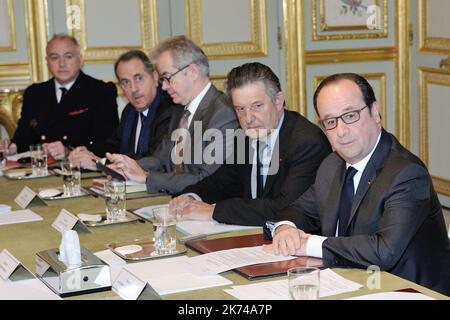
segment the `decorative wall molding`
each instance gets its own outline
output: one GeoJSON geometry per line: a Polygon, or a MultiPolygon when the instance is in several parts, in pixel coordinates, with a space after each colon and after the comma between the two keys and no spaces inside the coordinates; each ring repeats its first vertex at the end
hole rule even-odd
{"type": "MultiPolygon", "coordinates": [[[[75,6],[79,6],[81,15],[80,20],[80,29],[75,28],[68,31],[72,35],[79,41],[83,54],[84,62],[88,64],[103,63],[114,63],[119,56],[126,51],[135,49],[143,51],[150,55],[151,50],[158,44],[158,25],[157,0],[139,0],[139,10],[141,17],[140,24],[141,42],[141,46],[121,46],[99,47],[88,47],[87,40],[87,36],[88,32],[86,24],[86,0],[66,0],[66,7],[75,6]]],[[[106,10],[104,14],[108,14],[106,10]]]]}
{"type": "Polygon", "coordinates": [[[379,48],[373,48],[351,49],[328,50],[308,51],[305,54],[305,60],[306,64],[320,64],[335,63],[358,62],[374,61],[389,60],[395,60],[397,57],[397,49],[393,47],[381,47],[379,48]]]}
{"type": "Polygon", "coordinates": [[[202,0],[186,0],[186,27],[187,33],[192,40],[202,48],[210,60],[211,59],[248,58],[255,57],[267,56],[268,50],[267,20],[266,7],[266,0],[250,0],[251,10],[250,24],[251,26],[251,40],[247,42],[227,42],[205,43],[202,28],[203,30],[202,11],[201,4],[202,0]]]}
{"type": "MultiPolygon", "coordinates": [[[[450,91],[450,72],[436,69],[426,68],[419,68],[419,89],[420,93],[419,108],[419,130],[420,134],[419,149],[419,154],[421,158],[428,167],[429,164],[429,106],[429,95],[428,86],[431,84],[444,86],[448,86],[450,91]]],[[[433,181],[436,191],[447,196],[450,196],[450,180],[443,178],[444,177],[433,176],[433,181]]]]}
{"type": "Polygon", "coordinates": [[[16,34],[15,21],[15,12],[14,7],[13,0],[6,0],[7,10],[9,18],[9,25],[10,41],[10,45],[8,46],[0,46],[0,52],[7,51],[15,51],[17,48],[16,44],[17,42],[16,34]]]}
{"type": "MultiPolygon", "coordinates": [[[[419,29],[419,45],[420,51],[424,52],[428,52],[448,54],[450,53],[450,30],[448,30],[449,34],[449,37],[433,37],[429,35],[429,23],[428,14],[429,10],[428,4],[430,3],[429,0],[418,0],[419,29]]],[[[436,23],[440,23],[437,20],[436,23]]]]}

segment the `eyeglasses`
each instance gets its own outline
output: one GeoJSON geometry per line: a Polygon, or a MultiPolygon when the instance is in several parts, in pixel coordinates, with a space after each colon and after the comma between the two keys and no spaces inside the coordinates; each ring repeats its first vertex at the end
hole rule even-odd
{"type": "Polygon", "coordinates": [[[131,83],[133,81],[135,84],[139,85],[143,84],[145,79],[145,75],[143,74],[137,74],[133,76],[133,80],[123,79],[119,81],[120,86],[124,89],[128,89],[130,87],[131,83]]]}
{"type": "Polygon", "coordinates": [[[331,130],[337,127],[338,119],[340,119],[346,124],[351,124],[356,122],[360,120],[360,112],[369,106],[366,105],[360,109],[344,113],[341,115],[337,117],[331,117],[320,121],[320,123],[321,127],[325,130],[331,130]]]}
{"type": "Polygon", "coordinates": [[[185,69],[191,65],[189,64],[181,68],[177,71],[169,75],[160,76],[158,81],[162,86],[166,80],[169,85],[171,80],[171,79],[180,72],[184,70],[185,69]]]}

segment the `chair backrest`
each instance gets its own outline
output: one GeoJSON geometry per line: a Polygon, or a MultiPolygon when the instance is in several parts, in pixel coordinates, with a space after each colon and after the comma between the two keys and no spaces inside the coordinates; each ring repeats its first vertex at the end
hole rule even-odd
{"type": "Polygon", "coordinates": [[[12,137],[17,126],[19,121],[22,107],[24,90],[2,90],[0,93],[0,127],[2,127],[0,131],[0,138],[4,138],[12,137]],[[6,137],[3,136],[7,134],[6,137]]]}

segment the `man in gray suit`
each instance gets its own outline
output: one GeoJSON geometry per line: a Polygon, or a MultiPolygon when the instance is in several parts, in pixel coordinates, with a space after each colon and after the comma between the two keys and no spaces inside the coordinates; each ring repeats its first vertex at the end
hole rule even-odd
{"type": "Polygon", "coordinates": [[[211,84],[209,77],[209,64],[206,55],[197,45],[184,36],[176,36],[161,43],[156,49],[152,59],[156,64],[156,68],[160,76],[159,81],[163,90],[167,92],[175,103],[185,106],[184,111],[180,117],[172,119],[169,131],[173,134],[167,135],[151,156],[143,158],[137,162],[127,156],[115,154],[106,154],[111,163],[110,167],[122,173],[127,179],[147,184],[147,192],[152,193],[161,192],[178,193],[186,187],[197,182],[216,171],[223,162],[233,143],[234,130],[238,127],[236,115],[227,98],[211,84]],[[219,146],[224,157],[215,163],[206,163],[204,159],[204,152],[210,148],[217,150],[219,140],[225,142],[219,146]],[[208,133],[216,132],[216,139],[207,139],[208,133]],[[217,133],[221,134],[221,140],[217,138],[217,133]]]}
{"type": "Polygon", "coordinates": [[[414,155],[403,147],[394,136],[382,129],[379,107],[370,84],[361,76],[354,74],[339,74],[328,77],[320,84],[314,96],[314,104],[322,126],[335,152],[326,158],[318,169],[315,183],[292,205],[281,212],[280,216],[291,217],[296,214],[295,224],[283,221],[276,224],[272,227],[273,244],[267,249],[279,253],[323,258],[327,266],[366,268],[373,266],[448,295],[450,294],[450,245],[440,204],[425,165],[414,155]]]}

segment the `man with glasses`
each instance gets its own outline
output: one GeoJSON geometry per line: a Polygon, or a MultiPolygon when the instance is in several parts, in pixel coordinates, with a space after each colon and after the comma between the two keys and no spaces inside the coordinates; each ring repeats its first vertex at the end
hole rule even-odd
{"type": "Polygon", "coordinates": [[[234,154],[246,160],[241,162],[231,159],[214,173],[196,184],[188,187],[183,192],[184,194],[174,199],[170,204],[172,210],[177,210],[181,219],[210,220],[231,224],[261,226],[268,220],[274,220],[279,212],[305,192],[314,181],[317,169],[322,161],[331,151],[329,144],[320,129],[296,112],[285,110],[285,98],[278,78],[269,67],[259,63],[248,63],[230,70],[227,80],[227,93],[231,98],[241,126],[247,138],[237,140],[234,154]],[[244,146],[245,155],[240,155],[239,142],[244,146]]]}
{"type": "Polygon", "coordinates": [[[48,67],[53,77],[45,82],[32,85],[25,90],[21,115],[17,128],[11,141],[2,141],[3,145],[8,147],[9,154],[28,151],[31,144],[43,144],[47,152],[55,159],[60,160],[67,156],[71,148],[94,143],[101,143],[111,135],[118,123],[117,102],[116,104],[117,92],[114,83],[108,83],[92,78],[81,71],[83,60],[77,40],[69,35],[57,34],[49,41],[46,48],[46,59],[48,67]]]}
{"type": "Polygon", "coordinates": [[[70,153],[70,160],[80,164],[85,168],[95,170],[95,161],[105,156],[107,152],[124,154],[134,159],[138,159],[152,154],[165,135],[169,132],[169,125],[172,118],[179,117],[182,111],[182,107],[174,104],[169,96],[158,85],[157,74],[150,60],[144,52],[136,50],[132,50],[121,55],[116,62],[114,68],[117,79],[129,102],[122,112],[120,123],[113,135],[103,143],[95,143],[90,146],[79,147],[70,153]]]}
{"type": "Polygon", "coordinates": [[[378,103],[375,98],[373,90],[367,80],[357,74],[336,74],[325,79],[316,90],[314,97],[314,105],[322,126],[335,152],[326,158],[319,168],[315,182],[308,191],[279,215],[290,217],[296,215],[295,223],[282,221],[272,227],[273,244],[266,249],[277,254],[321,257],[327,266],[366,268],[373,266],[445,294],[450,295],[450,246],[446,231],[442,210],[427,169],[420,159],[404,148],[395,137],[382,129],[378,103]]]}
{"type": "Polygon", "coordinates": [[[181,116],[172,118],[170,127],[173,134],[167,136],[150,157],[143,158],[137,162],[126,156],[115,154],[107,154],[108,158],[112,163],[110,167],[122,173],[127,179],[146,184],[148,193],[166,192],[171,193],[178,193],[187,186],[195,183],[214,172],[224,162],[224,158],[231,146],[233,141],[227,136],[232,136],[234,132],[226,129],[235,129],[239,126],[234,112],[227,98],[211,84],[209,77],[209,64],[208,59],[202,50],[194,43],[184,36],[177,36],[160,43],[154,52],[153,60],[156,64],[156,68],[160,76],[159,81],[162,89],[167,92],[175,103],[185,106],[181,116]],[[211,129],[220,134],[223,142],[220,147],[224,156],[218,162],[208,163],[203,158],[204,152],[214,141],[203,139],[205,133],[211,129]]]}

